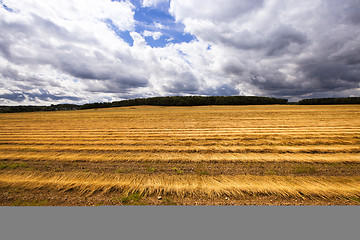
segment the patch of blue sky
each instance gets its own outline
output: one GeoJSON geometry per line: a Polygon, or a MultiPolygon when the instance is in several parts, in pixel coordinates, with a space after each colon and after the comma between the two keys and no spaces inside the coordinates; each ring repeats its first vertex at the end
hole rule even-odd
{"type": "Polygon", "coordinates": [[[163,47],[170,43],[174,43],[191,42],[196,38],[192,35],[184,32],[184,26],[182,23],[176,22],[174,17],[168,13],[168,6],[165,11],[164,8],[158,8],[141,7],[140,5],[136,8],[134,17],[136,21],[135,31],[141,34],[145,31],[156,32],[161,32],[162,36],[156,40],[151,37],[145,37],[146,43],[152,47],[163,47]]]}
{"type": "Polygon", "coordinates": [[[107,27],[113,31],[121,38],[131,46],[133,46],[133,43],[134,41],[130,34],[130,31],[123,31],[119,30],[119,28],[115,25],[111,19],[105,19],[104,22],[106,23],[107,27]]]}
{"type": "Polygon", "coordinates": [[[194,36],[188,33],[183,32],[183,26],[175,26],[179,24],[173,22],[173,26],[165,25],[162,22],[161,24],[165,27],[161,28],[157,28],[154,24],[150,25],[140,23],[136,25],[135,30],[137,32],[141,34],[145,31],[154,32],[159,32],[163,35],[158,39],[154,39],[153,37],[149,36],[145,36],[145,39],[148,45],[152,47],[163,47],[170,43],[179,43],[186,42],[188,43],[194,40],[195,38],[194,36]],[[179,28],[182,29],[182,30],[179,30],[179,28]]]}
{"type": "MultiPolygon", "coordinates": [[[[155,39],[151,36],[144,36],[146,42],[149,46],[157,48],[160,47],[164,47],[170,43],[181,43],[185,42],[188,43],[196,39],[194,36],[188,33],[184,32],[184,26],[182,23],[176,22],[174,17],[169,13],[169,9],[170,3],[165,1],[160,3],[154,7],[143,7],[141,1],[136,1],[132,0],[131,2],[134,7],[134,18],[136,22],[135,28],[135,32],[139,33],[143,35],[144,31],[153,32],[159,32],[162,34],[160,38],[155,39]]],[[[130,35],[130,31],[120,31],[113,23],[110,18],[105,20],[105,21],[109,28],[114,31],[117,35],[125,41],[132,47],[134,41],[130,35]]]]}
{"type": "Polygon", "coordinates": [[[174,43],[181,43],[185,42],[188,43],[194,40],[196,40],[196,37],[188,33],[176,31],[170,31],[172,30],[168,31],[168,35],[171,37],[169,42],[174,43]]]}
{"type": "Polygon", "coordinates": [[[175,22],[175,20],[173,16],[169,14],[167,10],[166,11],[155,8],[145,7],[140,7],[136,8],[134,17],[136,21],[143,22],[150,24],[154,22],[175,22]]]}
{"type": "MultiPolygon", "coordinates": [[[[139,0],[130,0],[131,4],[137,8],[142,6],[142,0],[141,1],[139,0]]],[[[113,1],[120,1],[118,0],[110,0],[113,1]]]]}
{"type": "Polygon", "coordinates": [[[164,41],[163,37],[159,37],[161,38],[155,40],[154,38],[150,37],[145,37],[145,40],[148,45],[152,47],[159,48],[157,47],[162,47],[166,46],[166,41],[164,41]]]}
{"type": "Polygon", "coordinates": [[[3,3],[4,2],[0,0],[0,5],[6,10],[10,12],[14,12],[13,9],[9,8],[8,6],[3,3]]]}
{"type": "MultiPolygon", "coordinates": [[[[161,1],[156,4],[154,5],[156,6],[152,6],[152,8],[156,8],[156,9],[164,11],[168,11],[170,7],[170,0],[163,0],[165,1],[161,1]]],[[[145,1],[141,0],[130,0],[130,1],[133,5],[134,6],[137,8],[143,7],[143,2],[145,1]]],[[[114,1],[120,1],[118,0],[111,0],[114,1]]]]}

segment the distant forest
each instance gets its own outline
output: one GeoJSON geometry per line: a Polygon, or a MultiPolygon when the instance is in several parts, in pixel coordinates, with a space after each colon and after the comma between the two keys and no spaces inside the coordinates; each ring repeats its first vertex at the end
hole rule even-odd
{"type": "Polygon", "coordinates": [[[108,103],[96,103],[81,105],[82,109],[93,108],[114,107],[137,106],[141,105],[160,106],[194,106],[217,105],[254,105],[277,104],[285,104],[289,101],[286,99],[279,99],[266,97],[244,96],[210,96],[206,97],[198,96],[176,96],[174,97],[165,97],[143,98],[133,99],[114,102],[108,103]]]}
{"type": "Polygon", "coordinates": [[[345,104],[360,104],[360,97],[350,97],[346,98],[327,98],[309,99],[304,99],[298,102],[299,105],[326,105],[345,104]]]}
{"type": "MultiPolygon", "coordinates": [[[[261,105],[284,104],[288,104],[288,99],[282,99],[266,97],[246,96],[175,96],[173,97],[165,97],[143,98],[132,99],[112,102],[90,103],[82,105],[68,104],[60,104],[48,106],[0,106],[0,113],[30,112],[41,111],[59,111],[74,110],[91,109],[102,108],[121,107],[145,105],[156,106],[195,106],[218,105],[261,105]]],[[[291,104],[308,105],[319,105],[342,104],[360,104],[360,97],[351,97],[347,98],[328,98],[308,99],[304,99],[296,103],[291,104]]]]}

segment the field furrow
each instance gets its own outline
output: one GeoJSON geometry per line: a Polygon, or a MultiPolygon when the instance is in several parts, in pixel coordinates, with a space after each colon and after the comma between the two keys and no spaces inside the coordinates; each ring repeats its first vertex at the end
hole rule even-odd
{"type": "Polygon", "coordinates": [[[48,187],[53,187],[65,191],[71,189],[75,189],[81,192],[110,191],[118,191],[127,194],[131,192],[138,192],[145,195],[160,194],[174,194],[178,196],[193,195],[237,196],[247,194],[258,194],[305,197],[318,196],[325,198],[336,196],[360,196],[360,177],[298,177],[276,176],[223,176],[191,176],[187,175],[181,176],[171,176],[163,174],[159,175],[125,175],[82,173],[40,173],[16,172],[18,173],[4,174],[0,174],[0,185],[7,186],[17,186],[33,189],[48,187]]]}
{"type": "Polygon", "coordinates": [[[360,109],[358,105],[318,106],[275,105],[271,106],[213,106],[191,107],[152,107],[146,106],[77,111],[0,114],[0,175],[0,205],[10,205],[30,199],[38,199],[37,194],[47,197],[48,205],[84,205],[89,201],[110,204],[137,204],[142,201],[146,204],[205,204],[285,204],[298,204],[298,199],[303,204],[360,204],[360,109]],[[156,199],[158,195],[168,196],[166,201],[156,199]],[[138,200],[128,200],[135,196],[138,200]],[[72,200],[64,199],[65,195],[72,200]]]}
{"type": "Polygon", "coordinates": [[[264,162],[283,161],[306,162],[360,162],[360,154],[344,153],[329,153],[325,154],[303,153],[286,153],[282,154],[266,153],[206,153],[166,152],[161,153],[141,152],[106,153],[80,152],[51,152],[47,151],[41,152],[15,152],[11,151],[7,152],[0,152],[0,160],[19,160],[34,161],[41,160],[64,161],[100,161],[104,162],[111,161],[132,161],[155,162],[163,161],[166,162],[172,161],[173,162],[188,162],[195,161],[193,162],[224,161],[228,161],[237,162],[235,161],[250,162],[259,161],[264,162]]]}

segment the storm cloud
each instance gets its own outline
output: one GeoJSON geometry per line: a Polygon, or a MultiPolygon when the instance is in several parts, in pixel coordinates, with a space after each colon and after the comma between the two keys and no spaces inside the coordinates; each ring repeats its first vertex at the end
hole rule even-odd
{"type": "Polygon", "coordinates": [[[33,0],[18,1],[12,0],[1,0],[0,8],[0,105],[33,104],[78,103],[101,101],[114,101],[128,98],[176,95],[256,95],[288,98],[294,100],[311,97],[335,97],[360,96],[360,2],[356,0],[341,1],[311,0],[300,1],[290,0],[257,0],[253,1],[221,0],[198,1],[192,0],[156,0],[132,1],[90,0],[60,1],[52,0],[41,2],[33,0]],[[138,18],[140,11],[159,13],[143,20],[138,18]],[[170,23],[181,33],[170,37],[170,23]],[[184,36],[193,36],[191,41],[182,40],[184,36]],[[150,45],[163,40],[166,44],[150,45]]]}

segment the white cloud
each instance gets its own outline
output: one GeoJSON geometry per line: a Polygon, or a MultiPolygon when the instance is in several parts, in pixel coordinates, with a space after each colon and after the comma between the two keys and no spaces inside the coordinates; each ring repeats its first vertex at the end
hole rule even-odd
{"type": "Polygon", "coordinates": [[[218,49],[215,59],[215,71],[238,87],[243,92],[244,86],[260,93],[277,96],[291,96],[314,92],[314,94],[331,89],[353,89],[360,80],[353,75],[360,73],[359,58],[347,51],[351,49],[358,49],[353,44],[360,35],[358,18],[353,13],[352,9],[360,7],[357,1],[349,1],[345,7],[339,0],[329,2],[319,0],[315,1],[309,0],[299,2],[294,0],[262,1],[211,0],[203,2],[187,0],[172,0],[170,10],[176,20],[184,23],[186,31],[194,35],[199,39],[210,44],[218,49]],[[346,62],[354,64],[351,66],[343,63],[346,62]],[[331,72],[330,76],[327,72],[331,72]]]}
{"type": "MultiPolygon", "coordinates": [[[[140,61],[133,58],[129,46],[108,27],[105,21],[109,19],[117,27],[121,30],[130,30],[134,29],[133,6],[127,2],[97,1],[93,0],[89,1],[78,0],[74,1],[46,1],[42,2],[34,1],[13,1],[7,0],[2,2],[14,11],[12,13],[0,7],[0,29],[7,34],[0,35],[0,87],[15,91],[21,91],[29,95],[40,86],[47,89],[50,94],[58,95],[61,90],[71,96],[90,101],[97,100],[95,92],[102,92],[106,93],[112,91],[124,92],[133,88],[144,87],[148,84],[141,72],[133,70],[136,66],[136,62],[140,61]],[[3,69],[10,68],[15,72],[12,76],[4,76],[3,69]],[[72,82],[75,77],[79,82],[72,82]],[[127,62],[133,65],[127,66],[127,62]]],[[[41,103],[55,100],[34,98],[24,100],[30,102],[41,103]]],[[[114,97],[118,96],[114,93],[114,97]]]]}
{"type": "Polygon", "coordinates": [[[221,22],[222,21],[227,21],[236,18],[242,17],[253,11],[260,9],[262,7],[264,0],[254,0],[250,1],[240,0],[210,0],[204,1],[182,0],[172,0],[171,3],[170,12],[175,16],[178,21],[183,21],[189,18],[208,19],[221,22]]]}
{"type": "MultiPolygon", "coordinates": [[[[154,19],[154,29],[135,32],[135,8],[129,1],[89,0],[36,1],[32,0],[17,1],[13,0],[2,0],[13,12],[0,7],[0,104],[39,104],[68,102],[81,103],[135,97],[194,94],[223,95],[263,95],[296,98],[303,96],[334,96],[359,95],[360,62],[359,58],[360,20],[355,10],[360,6],[356,0],[343,1],[307,0],[303,1],[287,0],[272,1],[268,0],[242,1],[234,0],[211,0],[207,1],[175,0],[170,1],[170,13],[185,26],[185,31],[197,37],[189,43],[169,44],[162,48],[151,48],[143,38],[150,37],[159,41],[165,28],[160,19],[154,19]],[[132,46],[119,37],[109,25],[109,21],[120,31],[129,31],[134,42],[132,46]]],[[[168,1],[143,0],[143,6],[156,7],[168,1]]]]}
{"type": "Polygon", "coordinates": [[[143,6],[146,7],[156,7],[158,4],[166,2],[169,2],[169,0],[143,0],[142,3],[143,6]]]}
{"type": "Polygon", "coordinates": [[[167,27],[160,23],[156,22],[155,21],[154,26],[158,29],[167,29],[167,27]]]}
{"type": "MultiPolygon", "coordinates": [[[[37,15],[55,22],[60,25],[67,26],[73,22],[90,24],[107,18],[111,19],[118,28],[122,30],[130,30],[134,27],[133,10],[133,6],[128,2],[123,2],[103,0],[85,0],[65,1],[51,0],[43,1],[25,0],[21,1],[11,0],[3,0],[4,4],[16,11],[23,16],[37,15]]],[[[87,28],[92,26],[90,25],[86,25],[87,28]]]]}
{"type": "Polygon", "coordinates": [[[144,36],[147,37],[151,37],[155,40],[159,40],[163,34],[160,32],[152,32],[145,30],[143,33],[144,36]]]}

